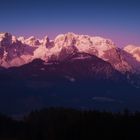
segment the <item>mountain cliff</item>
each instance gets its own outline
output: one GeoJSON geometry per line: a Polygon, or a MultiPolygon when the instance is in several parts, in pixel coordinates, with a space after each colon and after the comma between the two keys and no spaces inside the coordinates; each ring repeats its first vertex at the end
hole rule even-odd
{"type": "Polygon", "coordinates": [[[62,34],[58,35],[54,40],[50,40],[48,36],[47,36],[42,39],[37,39],[33,36],[30,37],[26,39],[23,37],[17,37],[13,36],[9,33],[1,33],[0,36],[0,65],[3,67],[7,67],[20,66],[24,64],[28,63],[34,60],[35,59],[41,59],[47,62],[51,60],[53,60],[58,61],[56,60],[62,61],[66,59],[72,54],[77,52],[82,53],[87,53],[91,55],[93,55],[111,64],[113,68],[123,73],[129,72],[133,72],[135,68],[131,62],[130,64],[129,58],[125,56],[127,56],[129,52],[125,49],[123,50],[117,47],[116,46],[110,39],[106,39],[101,37],[84,35],[80,35],[72,33],[62,34]]]}

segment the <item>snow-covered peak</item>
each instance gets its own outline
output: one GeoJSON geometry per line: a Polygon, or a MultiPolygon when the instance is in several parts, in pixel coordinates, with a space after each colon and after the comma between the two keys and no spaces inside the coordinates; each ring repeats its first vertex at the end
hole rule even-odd
{"type": "Polygon", "coordinates": [[[12,42],[12,35],[9,33],[1,33],[0,36],[0,46],[10,46],[12,42]]]}
{"type": "Polygon", "coordinates": [[[25,40],[25,44],[26,44],[33,47],[38,47],[40,45],[40,41],[33,36],[29,37],[29,38],[25,40]]]}
{"type": "Polygon", "coordinates": [[[103,51],[104,51],[116,48],[115,44],[112,40],[108,39],[107,39],[100,37],[96,36],[98,37],[94,36],[96,37],[92,37],[90,38],[93,44],[98,50],[103,51]]]}
{"type": "Polygon", "coordinates": [[[128,45],[125,47],[124,48],[125,51],[129,52],[133,51],[133,49],[137,48],[137,46],[129,44],[130,45],[128,45]]]}
{"type": "Polygon", "coordinates": [[[5,33],[0,33],[0,38],[4,38],[8,36],[11,36],[11,34],[7,32],[5,33]]]}
{"type": "Polygon", "coordinates": [[[139,63],[140,61],[140,47],[138,46],[133,45],[129,45],[125,47],[124,50],[125,51],[133,56],[133,58],[135,58],[139,63]]]}
{"type": "Polygon", "coordinates": [[[26,45],[24,40],[26,39],[23,38],[17,38],[17,37],[12,35],[9,33],[1,33],[0,36],[0,66],[6,67],[19,66],[29,62],[31,59],[33,53],[33,49],[30,47],[29,49],[28,45],[26,45]]]}
{"type": "Polygon", "coordinates": [[[43,40],[43,46],[47,48],[51,47],[50,46],[50,41],[48,36],[45,36],[43,40]]]}
{"type": "Polygon", "coordinates": [[[68,47],[74,45],[72,46],[76,46],[79,51],[86,51],[90,49],[96,48],[101,55],[103,52],[104,51],[116,48],[115,44],[110,39],[106,39],[101,37],[95,36],[91,37],[93,36],[83,35],[79,35],[72,33],[68,33],[66,34],[61,34],[56,37],[54,41],[56,47],[57,46],[59,48],[64,47],[68,47]]]}
{"type": "Polygon", "coordinates": [[[61,59],[66,58],[66,54],[69,55],[70,53],[77,52],[84,52],[89,54],[94,55],[104,60],[105,61],[109,62],[112,66],[118,70],[123,72],[127,71],[131,71],[132,68],[129,65],[126,60],[122,57],[120,52],[116,46],[114,42],[109,39],[104,38],[96,36],[82,35],[80,35],[72,33],[68,33],[66,34],[62,34],[57,36],[54,41],[54,46],[51,50],[52,54],[57,56],[58,58],[59,54],[62,54],[64,55],[61,55],[61,59]],[[65,53],[65,56],[64,54],[65,53]]]}
{"type": "Polygon", "coordinates": [[[24,44],[25,42],[25,37],[21,36],[20,37],[16,38],[24,44]]]}
{"type": "Polygon", "coordinates": [[[59,48],[73,46],[71,45],[75,45],[75,40],[77,36],[76,34],[72,33],[69,33],[65,34],[61,34],[56,37],[54,41],[56,47],[57,46],[59,48]]]}
{"type": "Polygon", "coordinates": [[[26,40],[28,41],[32,41],[36,40],[35,36],[31,36],[26,40]]]}
{"type": "Polygon", "coordinates": [[[66,34],[61,34],[57,36],[51,44],[53,44],[54,48],[53,46],[50,50],[50,53],[48,54],[50,54],[55,57],[56,57],[56,59],[62,60],[66,58],[69,54],[76,52],[78,50],[75,44],[76,44],[77,35],[73,33],[68,33],[66,34]]]}
{"type": "Polygon", "coordinates": [[[133,68],[134,72],[139,73],[140,73],[140,47],[133,45],[129,45],[125,47],[124,47],[123,51],[123,55],[127,61],[133,68]]]}
{"type": "Polygon", "coordinates": [[[12,43],[15,43],[19,40],[15,37],[17,36],[12,36],[12,43]]]}
{"type": "Polygon", "coordinates": [[[69,32],[65,34],[61,34],[57,35],[54,41],[55,42],[57,42],[65,39],[66,38],[70,39],[71,38],[78,36],[77,35],[71,32],[69,32]]]}

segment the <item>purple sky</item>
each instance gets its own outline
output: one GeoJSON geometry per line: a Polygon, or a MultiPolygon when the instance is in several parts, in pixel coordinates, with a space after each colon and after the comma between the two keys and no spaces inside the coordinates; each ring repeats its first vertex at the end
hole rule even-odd
{"type": "Polygon", "coordinates": [[[117,46],[122,47],[128,44],[140,45],[140,39],[139,41],[140,33],[140,1],[136,0],[105,0],[46,0],[1,0],[0,9],[0,18],[1,16],[0,25],[0,32],[9,32],[15,35],[19,36],[23,35],[24,36],[29,36],[33,35],[40,38],[47,34],[52,40],[57,34],[63,33],[72,32],[80,34],[96,35],[111,39],[115,42],[117,46]]]}

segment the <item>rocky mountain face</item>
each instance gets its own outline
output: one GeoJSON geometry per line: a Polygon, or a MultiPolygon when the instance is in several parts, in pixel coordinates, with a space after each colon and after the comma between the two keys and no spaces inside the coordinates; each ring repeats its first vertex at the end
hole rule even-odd
{"type": "Polygon", "coordinates": [[[6,67],[19,66],[29,62],[30,60],[31,62],[31,57],[33,53],[34,49],[33,47],[23,43],[15,37],[8,33],[2,33],[4,34],[0,34],[0,64],[2,67],[6,67]]]}
{"type": "Polygon", "coordinates": [[[55,45],[53,49],[52,47],[52,50],[56,50],[59,55],[58,51],[59,52],[63,51],[63,49],[67,50],[67,52],[71,52],[76,51],[81,52],[85,52],[98,57],[105,61],[109,62],[116,70],[123,72],[127,71],[131,71],[132,69],[131,67],[123,57],[120,52],[120,51],[111,40],[102,38],[100,37],[92,37],[85,35],[76,35],[72,33],[67,33],[69,34],[61,35],[57,36],[55,40],[55,45]]]}
{"type": "Polygon", "coordinates": [[[128,63],[132,66],[135,71],[135,72],[139,73],[140,71],[140,47],[132,45],[127,45],[129,46],[124,47],[124,50],[123,48],[125,55],[125,56],[127,60],[128,63]]]}
{"type": "Polygon", "coordinates": [[[2,67],[6,67],[19,66],[30,62],[33,60],[38,58],[46,61],[47,62],[51,60],[58,60],[62,61],[66,59],[70,55],[74,53],[81,52],[90,54],[98,57],[105,61],[110,63],[113,67],[114,68],[122,73],[135,71],[133,66],[128,60],[127,61],[129,52],[116,47],[116,46],[111,40],[99,37],[93,36],[93,37],[86,35],[78,35],[73,33],[61,34],[57,36],[54,40],[50,40],[47,35],[44,39],[41,40],[34,37],[33,36],[27,39],[23,37],[19,37],[17,38],[8,33],[1,33],[0,36],[0,64],[2,67]]]}
{"type": "Polygon", "coordinates": [[[130,55],[131,53],[133,57],[139,62],[140,62],[140,47],[139,46],[129,45],[125,47],[124,50],[125,51],[129,53],[130,55]]]}

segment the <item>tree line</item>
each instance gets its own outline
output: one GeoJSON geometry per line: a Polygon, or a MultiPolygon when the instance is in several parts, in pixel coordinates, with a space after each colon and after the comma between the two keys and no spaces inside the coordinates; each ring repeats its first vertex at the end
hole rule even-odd
{"type": "Polygon", "coordinates": [[[89,140],[91,139],[96,140],[103,139],[116,140],[120,140],[139,139],[140,137],[140,112],[137,112],[131,113],[127,110],[121,113],[103,112],[92,110],[87,111],[81,110],[72,109],[64,108],[47,108],[38,111],[34,111],[32,112],[21,120],[17,120],[6,116],[1,114],[0,117],[0,140],[59,140],[57,139],[64,140],[79,140],[84,139],[89,140]]]}

